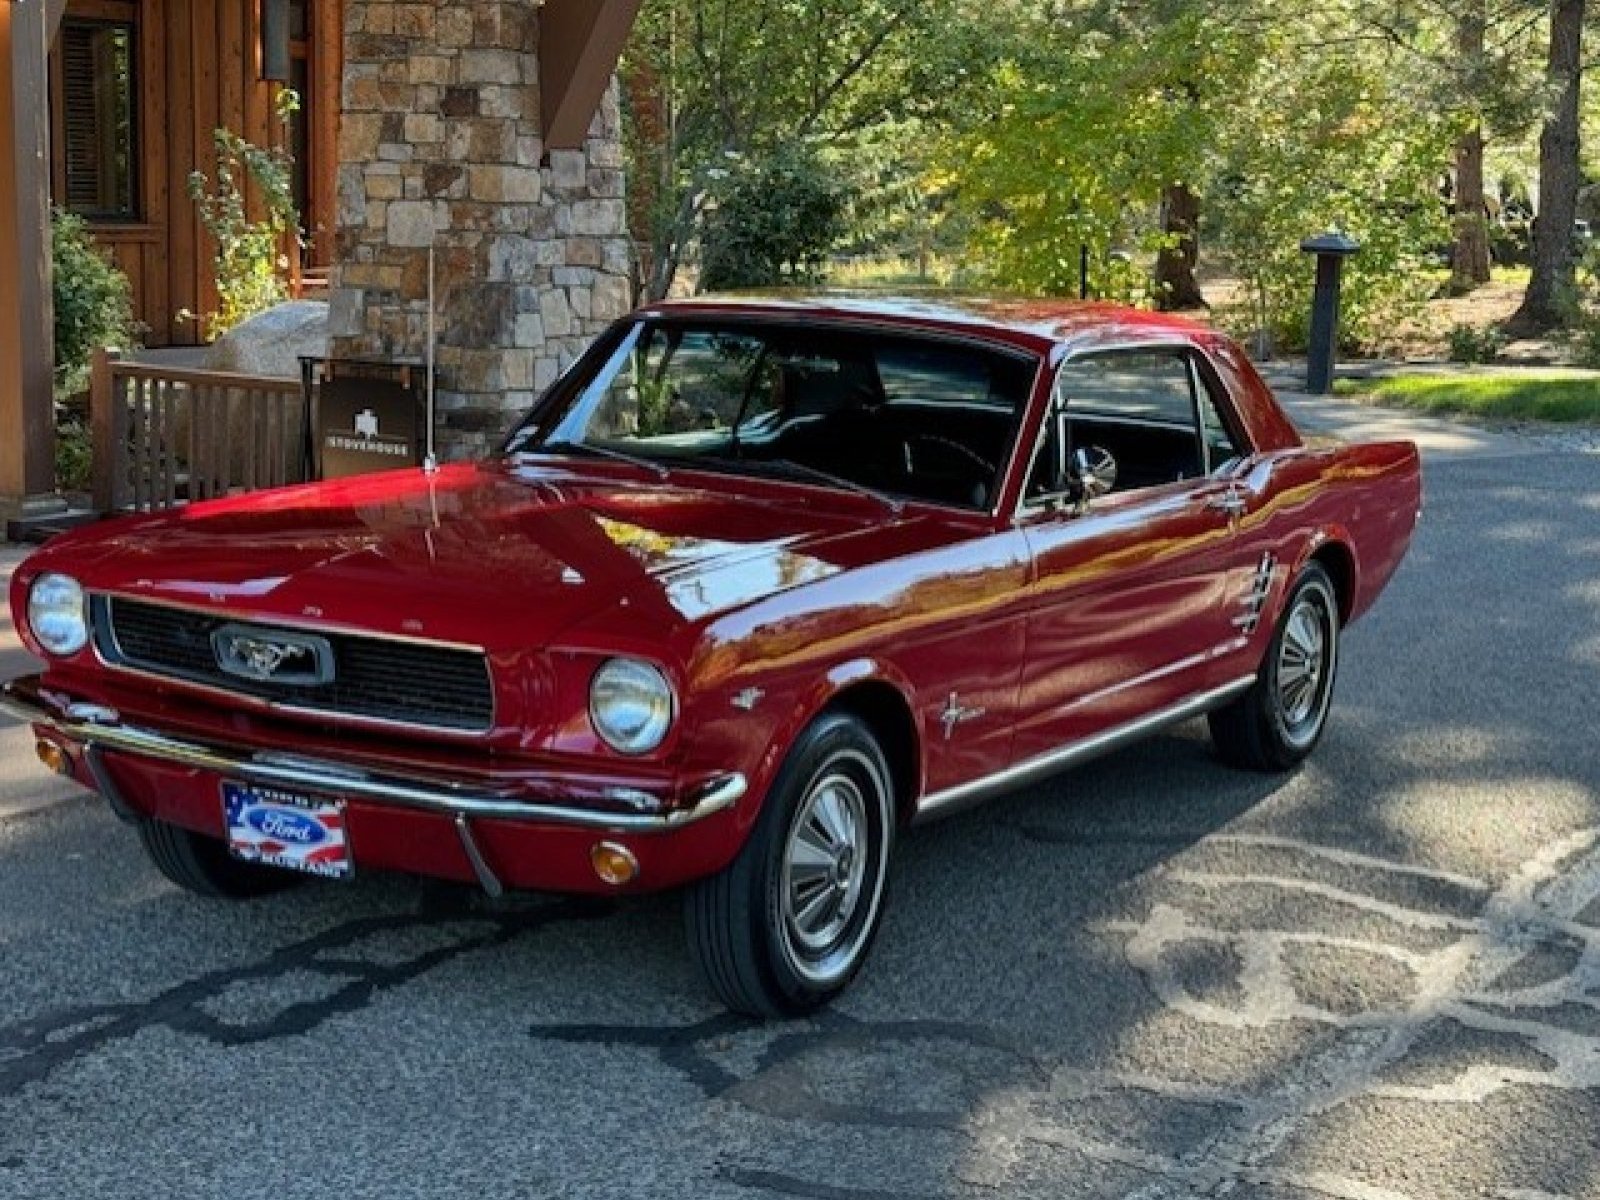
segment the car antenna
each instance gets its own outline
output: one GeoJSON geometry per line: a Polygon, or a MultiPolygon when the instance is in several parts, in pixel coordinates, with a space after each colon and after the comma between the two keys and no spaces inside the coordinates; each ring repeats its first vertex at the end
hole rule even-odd
{"type": "Polygon", "coordinates": [[[436,257],[436,232],[430,239],[428,250],[427,289],[427,330],[425,355],[426,389],[426,449],[423,465],[425,473],[432,474],[438,470],[438,463],[435,451],[435,375],[436,353],[436,302],[435,279],[436,257]]]}

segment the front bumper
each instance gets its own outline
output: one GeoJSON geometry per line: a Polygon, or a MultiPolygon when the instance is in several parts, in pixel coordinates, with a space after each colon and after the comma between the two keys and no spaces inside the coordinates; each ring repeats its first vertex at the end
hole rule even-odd
{"type": "Polygon", "coordinates": [[[106,761],[107,755],[228,779],[339,797],[377,809],[398,809],[440,817],[450,821],[475,877],[493,895],[504,889],[474,833],[476,822],[538,826],[544,829],[618,835],[656,835],[682,830],[733,807],[748,789],[744,775],[727,773],[697,785],[681,797],[662,796],[643,789],[543,782],[532,796],[525,778],[511,783],[398,773],[316,757],[175,736],[125,722],[117,710],[44,687],[40,676],[27,676],[0,686],[0,709],[53,733],[79,751],[90,782],[123,817],[145,815],[124,795],[106,761]]]}

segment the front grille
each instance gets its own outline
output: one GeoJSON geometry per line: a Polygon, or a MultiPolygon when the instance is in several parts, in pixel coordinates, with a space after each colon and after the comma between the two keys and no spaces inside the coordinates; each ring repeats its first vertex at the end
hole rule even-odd
{"type": "MultiPolygon", "coordinates": [[[[487,664],[481,652],[315,630],[331,644],[335,668],[332,682],[301,685],[249,680],[224,672],[219,667],[210,641],[213,631],[235,622],[231,618],[114,597],[98,596],[93,599],[94,636],[102,656],[110,663],[218,688],[299,709],[470,732],[484,732],[492,726],[493,697],[487,664]]],[[[270,633],[272,626],[245,622],[270,633]]]]}

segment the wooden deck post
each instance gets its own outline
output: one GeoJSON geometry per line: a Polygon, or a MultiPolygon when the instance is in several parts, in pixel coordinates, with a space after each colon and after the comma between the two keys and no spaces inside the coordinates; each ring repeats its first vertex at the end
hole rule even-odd
{"type": "Polygon", "coordinates": [[[49,44],[65,0],[0,0],[0,166],[0,510],[9,516],[54,500],[53,324],[51,304],[49,214],[49,116],[46,73],[49,44]]]}
{"type": "Polygon", "coordinates": [[[112,355],[104,349],[96,350],[92,361],[90,393],[90,415],[92,447],[91,486],[93,507],[97,513],[110,514],[117,511],[116,479],[119,467],[116,439],[116,401],[112,368],[112,355]]]}

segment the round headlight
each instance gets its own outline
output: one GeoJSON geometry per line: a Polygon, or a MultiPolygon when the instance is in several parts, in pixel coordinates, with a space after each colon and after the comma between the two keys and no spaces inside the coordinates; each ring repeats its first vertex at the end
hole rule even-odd
{"type": "Polygon", "coordinates": [[[593,678],[590,694],[590,714],[595,730],[608,745],[620,752],[633,755],[647,753],[660,745],[670,729],[674,714],[674,698],[671,686],[660,670],[646,663],[627,659],[612,659],[602,665],[593,678]]]}
{"type": "Polygon", "coordinates": [[[34,581],[29,592],[27,611],[29,627],[34,637],[46,651],[58,656],[72,655],[83,649],[88,640],[88,626],[83,588],[75,579],[62,574],[46,573],[34,581]]]}

